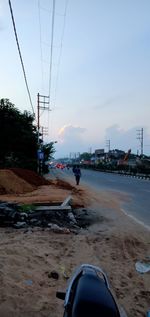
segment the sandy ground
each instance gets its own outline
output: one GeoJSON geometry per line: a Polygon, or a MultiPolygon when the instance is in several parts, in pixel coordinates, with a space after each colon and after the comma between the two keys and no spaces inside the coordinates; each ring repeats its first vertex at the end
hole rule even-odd
{"type": "Polygon", "coordinates": [[[9,228],[0,228],[0,316],[5,317],[57,317],[63,316],[63,303],[55,297],[56,290],[64,290],[67,282],[64,276],[63,272],[70,276],[76,266],[82,263],[91,263],[102,267],[107,274],[114,293],[118,301],[126,310],[129,317],[142,317],[146,316],[146,312],[150,307],[150,273],[140,274],[135,270],[135,264],[137,260],[146,261],[150,255],[150,236],[148,231],[136,223],[121,212],[121,202],[129,197],[110,192],[109,196],[104,192],[97,193],[90,190],[86,187],[81,186],[79,190],[66,190],[50,186],[42,186],[31,192],[23,194],[18,194],[0,195],[1,200],[13,201],[25,203],[58,201],[62,201],[67,195],[71,193],[75,204],[84,205],[90,207],[94,217],[95,221],[88,230],[81,230],[78,235],[72,234],[57,234],[50,232],[48,228],[44,230],[37,228],[28,231],[23,229],[18,230],[9,228]],[[55,280],[49,277],[49,273],[55,269],[59,274],[59,279],[55,280]]]}

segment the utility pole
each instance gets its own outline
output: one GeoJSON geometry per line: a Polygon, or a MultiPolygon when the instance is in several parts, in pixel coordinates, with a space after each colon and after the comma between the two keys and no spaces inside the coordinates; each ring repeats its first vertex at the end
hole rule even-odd
{"type": "Polygon", "coordinates": [[[143,147],[144,141],[143,128],[139,129],[137,131],[137,139],[140,141],[141,155],[143,155],[143,147]]]}
{"type": "Polygon", "coordinates": [[[43,127],[42,125],[41,129],[42,139],[43,142],[44,136],[44,135],[48,135],[48,128],[47,127],[43,127]]]}
{"type": "Polygon", "coordinates": [[[106,141],[106,145],[108,148],[108,152],[110,152],[110,139],[109,139],[107,140],[106,141]]]}
{"type": "MultiPolygon", "coordinates": [[[[38,92],[37,97],[37,119],[38,135],[38,150],[37,167],[37,172],[40,173],[40,168],[42,173],[43,156],[43,152],[41,151],[40,138],[40,110],[45,111],[43,110],[48,110],[49,112],[49,96],[40,95],[38,92]]],[[[43,133],[42,135],[42,141],[43,139],[43,133]]]]}
{"type": "Polygon", "coordinates": [[[90,154],[92,154],[92,147],[89,147],[88,152],[90,154]]]}
{"type": "Polygon", "coordinates": [[[77,153],[78,161],[80,164],[80,152],[77,153]]]}
{"type": "Polygon", "coordinates": [[[40,129],[40,110],[48,110],[49,112],[49,96],[40,95],[38,92],[37,97],[37,113],[38,119],[37,117],[38,125],[38,129],[40,129]]]}

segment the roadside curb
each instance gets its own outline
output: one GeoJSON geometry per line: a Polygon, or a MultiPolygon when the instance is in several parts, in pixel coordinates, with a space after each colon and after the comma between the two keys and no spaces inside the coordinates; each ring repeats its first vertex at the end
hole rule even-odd
{"type": "Polygon", "coordinates": [[[117,173],[121,176],[124,176],[134,178],[148,180],[150,180],[150,177],[149,176],[145,176],[135,175],[129,174],[117,173]]]}
{"type": "Polygon", "coordinates": [[[150,180],[150,176],[144,175],[146,174],[141,175],[139,174],[135,175],[128,173],[115,171],[111,171],[107,170],[107,172],[105,169],[105,171],[97,169],[93,169],[93,171],[97,171],[105,173],[117,174],[117,175],[129,177],[134,178],[148,180],[148,181],[150,180]]]}

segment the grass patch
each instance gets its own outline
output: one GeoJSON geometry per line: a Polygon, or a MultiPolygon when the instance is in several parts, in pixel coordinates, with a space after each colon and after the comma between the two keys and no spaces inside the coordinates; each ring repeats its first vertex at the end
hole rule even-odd
{"type": "Polygon", "coordinates": [[[20,205],[19,207],[19,211],[22,212],[28,213],[29,212],[34,212],[36,208],[35,207],[34,205],[30,204],[23,204],[25,205],[20,205]]]}

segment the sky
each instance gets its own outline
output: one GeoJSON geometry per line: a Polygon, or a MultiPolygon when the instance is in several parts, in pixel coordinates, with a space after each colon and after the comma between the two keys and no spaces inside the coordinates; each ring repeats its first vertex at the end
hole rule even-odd
{"type": "MultiPolygon", "coordinates": [[[[94,152],[96,148],[108,150],[107,145],[110,139],[110,149],[120,149],[126,151],[131,148],[132,153],[140,152],[140,143],[137,138],[139,129],[144,128],[144,153],[150,156],[150,21],[149,17],[150,7],[150,0],[55,0],[55,8],[52,65],[50,73],[50,65],[52,30],[52,16],[53,0],[11,0],[19,42],[24,63],[27,78],[35,113],[37,117],[37,93],[44,95],[50,95],[50,112],[40,110],[40,125],[48,129],[48,135],[43,136],[45,142],[57,141],[56,145],[56,157],[70,157],[85,152],[94,152]]],[[[0,0],[0,87],[0,98],[8,98],[22,112],[26,110],[32,112],[25,84],[12,24],[8,1],[0,0]]]]}

